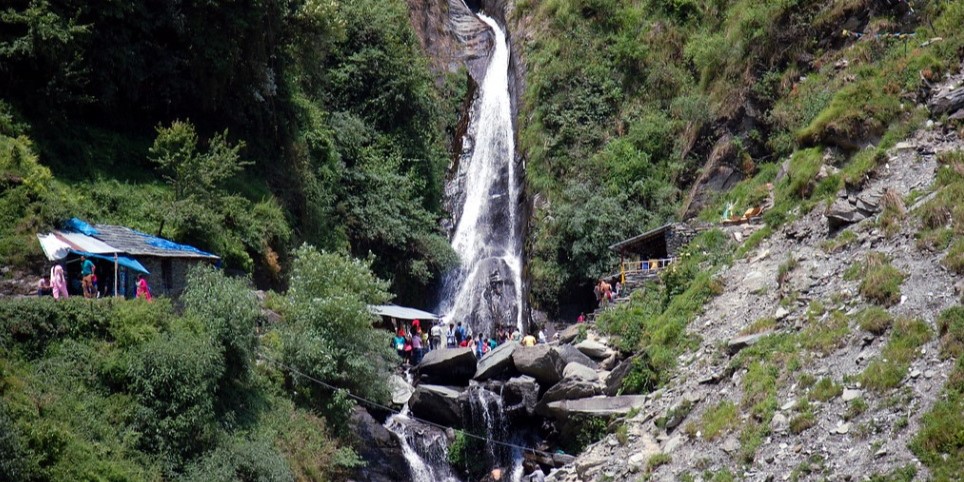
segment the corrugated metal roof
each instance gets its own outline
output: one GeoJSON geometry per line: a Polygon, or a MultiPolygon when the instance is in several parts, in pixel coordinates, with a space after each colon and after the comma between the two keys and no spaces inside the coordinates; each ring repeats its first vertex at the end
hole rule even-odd
{"type": "Polygon", "coordinates": [[[96,237],[128,254],[134,255],[164,257],[211,259],[220,259],[215,255],[204,252],[190,246],[176,244],[167,240],[142,233],[123,226],[105,225],[99,224],[94,227],[97,231],[96,237]]]}
{"type": "Polygon", "coordinates": [[[37,236],[43,250],[48,259],[52,261],[63,259],[71,251],[92,253],[97,254],[109,254],[118,253],[123,251],[100,240],[81,233],[76,233],[64,232],[56,230],[48,234],[38,234],[37,236]]]}
{"type": "Polygon", "coordinates": [[[671,224],[666,224],[666,225],[659,227],[639,235],[609,246],[609,249],[618,252],[622,249],[647,240],[663,234],[673,225],[671,224]]]}

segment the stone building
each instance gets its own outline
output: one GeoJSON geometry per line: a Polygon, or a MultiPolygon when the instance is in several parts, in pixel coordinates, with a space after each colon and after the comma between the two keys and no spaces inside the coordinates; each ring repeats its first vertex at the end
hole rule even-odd
{"type": "Polygon", "coordinates": [[[620,264],[619,271],[615,274],[625,284],[628,278],[643,278],[655,276],[658,272],[674,261],[680,249],[691,241],[699,233],[697,229],[685,223],[670,223],[612,245],[608,248],[620,255],[620,264]]]}

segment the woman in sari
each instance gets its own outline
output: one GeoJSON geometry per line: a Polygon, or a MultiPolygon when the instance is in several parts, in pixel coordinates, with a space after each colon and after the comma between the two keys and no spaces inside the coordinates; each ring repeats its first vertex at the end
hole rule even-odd
{"type": "Polygon", "coordinates": [[[62,298],[65,299],[69,297],[67,289],[67,284],[64,276],[63,267],[59,264],[54,266],[51,272],[51,279],[50,281],[53,297],[58,300],[62,298]]]}

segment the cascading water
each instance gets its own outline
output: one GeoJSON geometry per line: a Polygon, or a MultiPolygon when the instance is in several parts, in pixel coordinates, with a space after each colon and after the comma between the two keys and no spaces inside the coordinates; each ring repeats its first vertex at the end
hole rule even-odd
{"type": "Polygon", "coordinates": [[[478,335],[492,335],[497,327],[524,330],[522,303],[522,242],[520,225],[520,177],[516,171],[510,94],[508,89],[509,49],[504,32],[494,20],[482,14],[477,16],[493,30],[495,42],[490,61],[479,89],[479,95],[473,110],[475,116],[470,120],[466,142],[475,145],[470,157],[459,164],[458,180],[464,196],[452,243],[461,260],[461,266],[448,275],[444,283],[439,311],[449,320],[462,322],[478,335]]]}
{"type": "Polygon", "coordinates": [[[385,423],[386,429],[395,434],[399,440],[403,455],[409,467],[412,482],[460,482],[459,478],[454,474],[448,463],[447,441],[444,434],[432,427],[424,426],[408,417],[408,409],[407,404],[399,414],[391,416],[385,423]]]}

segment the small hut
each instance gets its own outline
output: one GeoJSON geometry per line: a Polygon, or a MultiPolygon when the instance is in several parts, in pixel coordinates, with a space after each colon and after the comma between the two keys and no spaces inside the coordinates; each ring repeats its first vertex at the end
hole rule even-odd
{"type": "Polygon", "coordinates": [[[68,279],[75,281],[79,275],[79,257],[85,256],[95,262],[97,269],[99,290],[106,295],[134,297],[137,274],[151,275],[150,285],[153,295],[179,296],[186,287],[187,274],[192,266],[203,263],[211,264],[220,262],[220,257],[196,248],[121,226],[101,224],[92,225],[73,217],[61,229],[38,235],[41,246],[49,261],[65,263],[68,279]]]}
{"type": "Polygon", "coordinates": [[[636,277],[643,278],[655,276],[658,272],[674,261],[680,248],[685,245],[696,235],[697,231],[684,223],[672,223],[654,229],[612,245],[608,248],[620,255],[620,263],[619,276],[625,286],[628,277],[636,277]]]}

